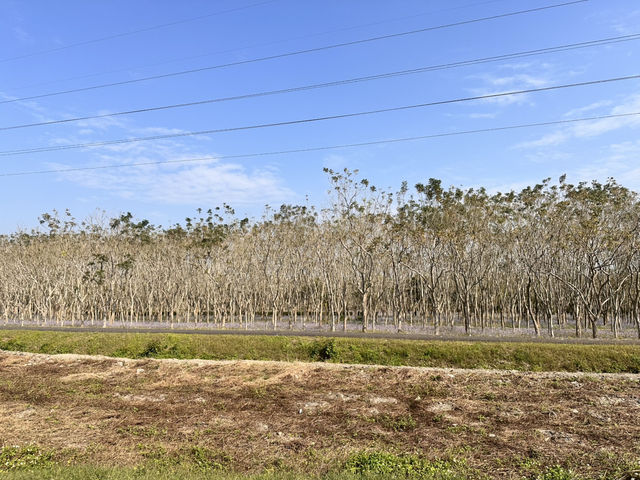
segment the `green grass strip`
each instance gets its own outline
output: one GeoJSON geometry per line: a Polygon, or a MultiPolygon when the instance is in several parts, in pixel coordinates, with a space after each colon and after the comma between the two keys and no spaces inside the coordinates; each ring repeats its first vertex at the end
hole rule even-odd
{"type": "Polygon", "coordinates": [[[353,364],[370,364],[395,366],[446,367],[457,368],[606,373],[640,373],[640,345],[592,345],[537,343],[485,343],[356,338],[321,338],[251,335],[216,335],[145,333],[102,333],[2,330],[0,334],[0,349],[50,354],[69,353],[131,358],[164,358],[230,360],[319,361],[353,364]]]}

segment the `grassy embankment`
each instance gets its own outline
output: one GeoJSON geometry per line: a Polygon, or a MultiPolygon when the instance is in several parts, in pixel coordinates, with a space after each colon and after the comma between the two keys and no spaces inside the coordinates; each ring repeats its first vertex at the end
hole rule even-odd
{"type": "Polygon", "coordinates": [[[312,361],[328,361],[338,363],[401,366],[472,368],[534,371],[556,371],[602,373],[640,373],[640,345],[591,345],[536,343],[491,343],[449,342],[364,338],[309,338],[303,337],[222,335],[218,336],[153,333],[137,333],[133,334],[105,333],[46,332],[12,330],[2,330],[0,334],[0,349],[49,354],[69,353],[131,358],[162,358],[232,360],[312,361]]]}
{"type": "MultiPolygon", "coordinates": [[[[492,478],[491,472],[467,467],[464,462],[448,461],[429,461],[414,455],[399,455],[377,452],[363,452],[352,456],[331,471],[314,475],[297,473],[276,468],[271,468],[259,474],[241,474],[228,471],[224,464],[209,459],[206,453],[194,456],[193,452],[180,459],[167,457],[149,461],[145,464],[134,467],[110,467],[90,465],[65,465],[55,461],[55,454],[32,447],[23,448],[5,447],[0,450],[0,475],[6,480],[39,480],[45,478],[49,480],[171,480],[179,478],[185,480],[382,480],[394,479],[415,480],[488,480],[492,478]]],[[[516,478],[530,480],[635,480],[640,473],[637,465],[623,462],[596,477],[585,477],[575,473],[572,469],[559,466],[541,467],[534,461],[523,466],[524,475],[516,478]]]]}

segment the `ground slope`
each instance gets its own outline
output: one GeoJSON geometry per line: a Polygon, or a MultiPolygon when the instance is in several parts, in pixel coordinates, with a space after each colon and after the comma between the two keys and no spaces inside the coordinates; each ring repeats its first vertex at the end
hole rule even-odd
{"type": "Polygon", "coordinates": [[[103,464],[136,465],[161,457],[172,458],[197,448],[226,468],[241,471],[260,471],[268,466],[310,473],[334,469],[357,451],[377,451],[414,454],[431,459],[454,459],[466,465],[469,472],[490,472],[492,478],[530,478],[551,465],[561,465],[592,477],[631,465],[640,458],[640,376],[629,374],[538,373],[507,371],[446,369],[283,362],[127,359],[70,355],[48,355],[0,351],[0,445],[35,445],[54,450],[56,459],[103,464]]]}

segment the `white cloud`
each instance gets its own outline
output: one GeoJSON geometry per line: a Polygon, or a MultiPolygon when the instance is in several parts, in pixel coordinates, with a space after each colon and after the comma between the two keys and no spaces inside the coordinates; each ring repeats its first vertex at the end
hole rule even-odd
{"type": "MultiPolygon", "coordinates": [[[[114,197],[163,205],[184,205],[203,206],[218,205],[224,202],[236,206],[262,206],[267,203],[277,204],[296,200],[298,196],[286,186],[278,171],[268,166],[246,167],[237,161],[231,162],[215,159],[217,153],[207,146],[212,137],[203,135],[195,137],[182,137],[90,147],[79,150],[70,150],[63,161],[47,163],[48,168],[62,170],[77,167],[95,167],[97,169],[58,173],[58,181],[71,183],[90,190],[89,196],[114,197]],[[119,168],[100,169],[99,166],[124,165],[119,168]],[[180,163],[175,161],[198,159],[204,160],[180,163]],[[156,164],[169,161],[173,163],[156,164]]],[[[136,126],[132,119],[120,117],[102,117],[64,124],[44,133],[41,142],[52,146],[91,143],[110,138],[130,138],[188,133],[184,130],[159,126],[136,126]]],[[[29,115],[41,121],[78,116],[78,112],[53,112],[34,101],[13,104],[29,115]]],[[[108,114],[109,110],[101,110],[98,115],[108,114]]],[[[0,98],[13,98],[0,92],[0,98]]],[[[87,198],[86,194],[79,193],[79,197],[87,198]]]]}
{"type": "Polygon", "coordinates": [[[595,161],[584,165],[577,170],[576,175],[578,179],[588,181],[593,179],[597,179],[603,181],[610,177],[614,178],[621,184],[636,191],[640,191],[640,141],[630,141],[617,144],[612,144],[608,146],[601,160],[595,161]]]}
{"type": "Polygon", "coordinates": [[[142,127],[135,130],[141,134],[150,135],[166,135],[186,133],[188,131],[181,129],[176,128],[154,127],[142,127]]]}
{"type": "Polygon", "coordinates": [[[632,34],[637,32],[637,26],[640,19],[640,9],[628,12],[622,17],[618,18],[611,23],[613,27],[619,34],[624,35],[632,34]]]}
{"type": "Polygon", "coordinates": [[[558,131],[543,135],[539,139],[532,141],[524,142],[516,146],[519,148],[536,148],[543,147],[556,146],[561,144],[567,140],[570,136],[568,132],[562,131],[558,131]]]}
{"type": "MultiPolygon", "coordinates": [[[[72,160],[46,164],[53,169],[67,169],[77,167],[99,167],[111,165],[128,165],[122,168],[85,170],[73,172],[59,173],[58,179],[90,189],[95,193],[104,192],[115,197],[161,204],[180,204],[200,206],[225,202],[240,206],[290,201],[296,197],[293,191],[285,186],[277,171],[264,166],[260,168],[247,168],[240,164],[210,159],[217,154],[209,148],[203,148],[202,140],[212,140],[207,136],[200,136],[133,142],[92,147],[87,147],[79,151],[72,150],[64,157],[81,159],[77,164],[72,160]],[[159,162],[204,158],[208,160],[181,163],[153,164],[159,162]],[[149,162],[149,165],[130,165],[149,162]]],[[[186,130],[156,126],[135,126],[130,119],[118,117],[104,117],[75,122],[57,126],[54,135],[46,133],[43,136],[51,147],[98,142],[106,138],[130,138],[187,133],[186,130]]],[[[17,102],[18,107],[42,120],[50,120],[48,110],[35,102],[17,102]]],[[[78,114],[68,113],[58,114],[57,118],[68,118],[78,114]]],[[[101,110],[98,115],[109,114],[108,110],[101,110]]],[[[0,93],[5,98],[11,98],[0,93]]]]}
{"type": "Polygon", "coordinates": [[[570,153],[554,150],[552,151],[536,151],[525,155],[525,159],[530,162],[536,164],[557,164],[560,162],[566,162],[575,157],[570,153]]]}
{"type": "Polygon", "coordinates": [[[601,101],[592,103],[588,105],[570,110],[563,115],[566,117],[573,117],[582,115],[588,112],[612,105],[613,102],[609,100],[601,101]]]}
{"type": "MultiPolygon", "coordinates": [[[[128,165],[121,168],[87,170],[59,173],[59,180],[71,182],[96,192],[102,191],[119,198],[162,204],[189,205],[199,206],[226,203],[239,206],[251,205],[258,206],[268,203],[284,202],[296,198],[295,193],[286,187],[276,171],[266,167],[249,169],[240,164],[215,159],[216,153],[209,151],[195,150],[192,143],[183,140],[167,139],[150,142],[133,142],[85,149],[83,166],[97,167],[113,165],[128,165]],[[181,160],[204,159],[185,162],[181,160]],[[155,164],[168,161],[172,163],[155,164]]],[[[60,169],[73,168],[76,164],[50,164],[52,168],[60,169]]],[[[143,130],[165,133],[167,129],[152,127],[143,130]]],[[[58,142],[74,142],[73,138],[59,138],[58,142]]],[[[134,133],[138,136],[143,129],[135,129],[134,133]]]]}
{"type": "MultiPolygon", "coordinates": [[[[484,87],[469,89],[472,94],[478,96],[492,95],[514,91],[541,88],[550,85],[550,81],[547,75],[533,75],[525,73],[514,73],[516,74],[497,76],[499,75],[487,74],[473,77],[476,81],[479,79],[485,83],[484,87]]],[[[514,104],[522,105],[525,104],[532,104],[528,94],[517,94],[494,97],[481,100],[482,103],[496,104],[502,106],[506,106],[514,104]]]]}
{"type": "Polygon", "coordinates": [[[472,113],[467,116],[467,117],[471,119],[492,119],[496,118],[497,114],[495,113],[472,113]]]}
{"type": "Polygon", "coordinates": [[[121,198],[164,204],[178,204],[199,206],[226,203],[239,206],[256,205],[273,202],[283,202],[294,198],[295,194],[283,185],[281,179],[273,172],[266,169],[257,169],[249,170],[238,163],[226,163],[214,160],[208,160],[191,164],[179,164],[135,166],[111,170],[82,171],[60,174],[61,179],[74,182],[84,187],[99,190],[105,190],[121,198]]]}
{"type": "Polygon", "coordinates": [[[497,77],[487,77],[488,82],[497,87],[510,87],[514,85],[518,85],[525,88],[536,88],[545,86],[550,82],[545,78],[537,77],[527,74],[516,74],[516,75],[497,77]]]}
{"type": "MultiPolygon", "coordinates": [[[[96,118],[78,121],[75,125],[82,128],[96,130],[104,131],[110,128],[115,127],[119,127],[123,128],[128,125],[121,119],[117,117],[102,117],[100,118],[96,118]]],[[[107,111],[99,111],[96,115],[105,115],[111,112],[107,111]]]]}
{"type": "MultiPolygon", "coordinates": [[[[577,123],[561,127],[550,133],[544,135],[535,140],[524,142],[516,145],[516,148],[531,149],[554,146],[557,146],[573,139],[590,138],[602,135],[606,133],[618,130],[622,128],[640,126],[640,115],[601,119],[577,123]]],[[[629,113],[640,112],[640,93],[628,97],[622,102],[610,108],[605,112],[600,115],[623,115],[629,113]]],[[[586,112],[594,110],[606,105],[612,105],[611,101],[602,101],[575,109],[566,114],[573,113],[571,116],[575,116],[575,112],[579,111],[586,112]]]]}

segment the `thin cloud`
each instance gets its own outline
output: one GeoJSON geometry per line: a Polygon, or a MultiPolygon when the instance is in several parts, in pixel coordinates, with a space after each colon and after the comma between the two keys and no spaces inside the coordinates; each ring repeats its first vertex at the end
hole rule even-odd
{"type": "MultiPolygon", "coordinates": [[[[557,146],[573,139],[596,137],[623,128],[638,126],[640,125],[640,118],[636,117],[621,117],[619,118],[610,118],[579,123],[569,126],[561,127],[550,133],[546,134],[535,140],[520,143],[514,148],[527,149],[557,146]]],[[[635,112],[640,111],[640,93],[629,96],[621,103],[611,108],[604,114],[609,115],[615,115],[635,112]]],[[[586,112],[596,110],[606,104],[611,105],[611,102],[598,102],[579,108],[567,113],[567,115],[573,112],[572,116],[578,111],[586,112]]]]}
{"type": "MultiPolygon", "coordinates": [[[[484,81],[486,87],[470,89],[471,93],[479,96],[496,94],[511,91],[545,87],[551,84],[547,75],[535,75],[524,73],[518,73],[516,74],[499,76],[499,75],[486,74],[473,77],[484,81]]],[[[500,106],[531,104],[530,96],[526,94],[520,94],[518,95],[510,95],[499,97],[483,99],[481,102],[487,104],[494,104],[500,106]]]]}
{"type": "MultiPolygon", "coordinates": [[[[125,199],[161,204],[189,205],[218,204],[225,202],[239,206],[252,205],[258,206],[268,203],[285,202],[296,198],[295,192],[285,186],[277,171],[266,167],[250,169],[239,163],[208,160],[191,163],[174,163],[159,165],[141,165],[109,170],[93,170],[59,173],[58,180],[73,183],[92,190],[105,192],[109,195],[125,199]]],[[[72,158],[82,158],[82,166],[98,167],[110,165],[124,165],[209,157],[215,157],[216,153],[209,148],[203,149],[203,140],[211,140],[207,137],[200,139],[166,139],[150,142],[143,141],[86,148],[72,158]]],[[[136,126],[131,120],[113,117],[106,117],[79,121],[63,127],[62,133],[45,134],[49,145],[67,145],[88,142],[93,134],[96,141],[115,135],[137,137],[182,133],[186,130],[159,126],[136,126]]],[[[46,119],[49,111],[35,102],[20,102],[20,108],[25,108],[30,115],[46,119]]],[[[66,161],[56,163],[48,162],[45,168],[58,169],[69,169],[80,165],[66,161]]],[[[107,109],[98,114],[108,114],[107,109]]]]}
{"type": "Polygon", "coordinates": [[[613,102],[609,100],[600,101],[581,107],[570,110],[563,115],[566,117],[573,117],[582,115],[588,112],[591,112],[598,109],[612,105],[613,102]]]}
{"type": "Polygon", "coordinates": [[[283,185],[281,180],[274,172],[264,169],[249,170],[238,163],[225,163],[213,160],[186,166],[156,166],[152,165],[132,167],[115,171],[85,171],[60,174],[60,179],[73,182],[87,188],[107,191],[111,194],[121,198],[153,203],[177,205],[191,205],[195,206],[226,203],[238,206],[258,206],[266,203],[285,202],[296,197],[293,191],[283,185]]]}

